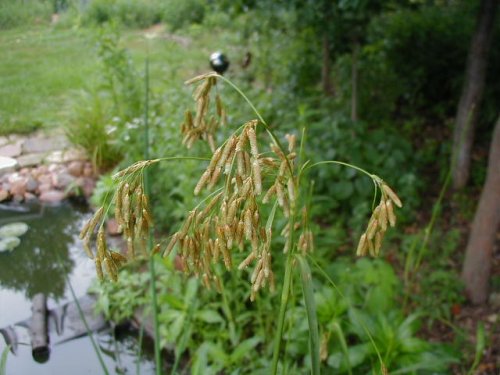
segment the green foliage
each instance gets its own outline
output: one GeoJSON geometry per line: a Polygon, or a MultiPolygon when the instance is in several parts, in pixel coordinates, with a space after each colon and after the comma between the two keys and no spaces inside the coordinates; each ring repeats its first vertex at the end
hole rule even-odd
{"type": "Polygon", "coordinates": [[[97,52],[102,68],[98,86],[92,91],[83,93],[81,100],[76,103],[75,109],[76,117],[67,127],[67,133],[71,142],[84,148],[92,158],[93,162],[100,169],[107,170],[115,166],[123,157],[126,143],[120,144],[118,136],[126,137],[125,133],[129,127],[137,127],[141,122],[143,92],[140,83],[139,77],[126,50],[120,46],[120,34],[116,26],[111,24],[98,30],[97,41],[97,52]]]}
{"type": "MultiPolygon", "coordinates": [[[[421,315],[425,317],[430,327],[436,320],[452,321],[452,308],[459,306],[465,302],[463,283],[459,276],[454,270],[453,259],[461,239],[460,231],[455,229],[448,232],[436,230],[432,233],[428,244],[422,249],[421,260],[426,263],[425,267],[418,267],[412,270],[411,276],[407,282],[407,296],[412,304],[420,311],[421,315]]],[[[404,236],[401,247],[407,262],[413,263],[417,261],[411,249],[422,241],[422,234],[404,236]]]]}
{"type": "MultiPolygon", "coordinates": [[[[368,170],[380,170],[386,180],[395,187],[400,195],[413,198],[405,200],[405,205],[402,211],[402,218],[409,218],[414,207],[418,207],[418,192],[421,184],[417,178],[413,149],[410,143],[401,138],[394,129],[371,126],[363,122],[354,122],[341,116],[333,116],[323,111],[314,110],[309,107],[302,106],[299,111],[303,123],[307,124],[308,152],[313,161],[332,159],[344,161],[361,167],[368,170]]],[[[315,182],[315,197],[313,207],[316,214],[321,217],[328,218],[332,215],[344,214],[349,218],[347,222],[350,227],[359,227],[372,207],[370,205],[374,193],[373,184],[369,179],[353,170],[339,167],[316,169],[310,176],[315,182]]]]}
{"type": "Polygon", "coordinates": [[[73,121],[66,126],[66,133],[68,138],[72,143],[85,149],[90,156],[95,167],[105,170],[117,164],[122,158],[122,152],[116,144],[112,140],[110,134],[110,129],[113,125],[109,103],[101,94],[97,93],[82,92],[80,99],[75,107],[75,116],[73,121]]]}
{"type": "MultiPolygon", "coordinates": [[[[354,263],[346,258],[339,258],[325,269],[337,286],[317,285],[314,296],[321,335],[321,373],[367,373],[378,368],[378,351],[390,373],[411,373],[416,370],[419,374],[445,373],[450,363],[456,362],[457,355],[447,346],[429,343],[416,337],[420,322],[418,315],[404,316],[398,302],[401,286],[391,266],[382,260],[361,259],[354,263]],[[337,292],[337,288],[343,292],[341,297],[337,292]]],[[[224,287],[222,294],[200,287],[197,279],[186,277],[174,269],[172,262],[167,258],[157,262],[157,270],[160,312],[159,316],[162,345],[175,348],[177,356],[191,358],[189,365],[192,374],[216,374],[223,370],[229,373],[265,374],[270,365],[269,358],[275,326],[275,312],[276,295],[262,294],[255,303],[249,303],[245,277],[223,273],[224,287]]],[[[141,265],[120,272],[118,283],[104,283],[100,289],[99,308],[107,317],[121,321],[131,316],[138,308],[150,305],[149,274],[134,271],[141,265]]],[[[290,374],[304,373],[310,367],[308,338],[307,309],[301,297],[300,289],[295,289],[285,320],[286,359],[281,365],[290,374]]]]}
{"type": "Polygon", "coordinates": [[[445,346],[432,345],[416,337],[419,325],[419,317],[415,314],[405,317],[397,302],[397,297],[401,292],[398,280],[392,268],[386,263],[380,260],[371,261],[362,259],[353,264],[345,259],[337,259],[333,265],[329,266],[326,270],[336,282],[336,289],[342,291],[342,297],[329,287],[323,287],[317,294],[318,316],[323,329],[323,354],[328,355],[327,364],[338,373],[366,373],[378,359],[380,355],[385,366],[393,373],[403,373],[419,370],[423,373],[442,372],[448,368],[449,364],[456,361],[456,355],[445,346]],[[348,338],[349,344],[346,349],[342,344],[348,338]]]}
{"type": "Polygon", "coordinates": [[[94,0],[89,3],[87,7],[83,9],[82,22],[85,24],[95,24],[100,25],[112,21],[118,22],[128,27],[147,27],[160,22],[162,19],[162,6],[163,2],[159,0],[142,0],[138,1],[120,0],[94,0]]]}
{"type": "MultiPolygon", "coordinates": [[[[91,202],[94,207],[101,206],[106,200],[110,198],[116,189],[117,183],[112,177],[112,175],[108,174],[102,174],[96,184],[96,186],[94,190],[91,198],[91,202]]],[[[114,209],[114,205],[112,205],[108,213],[109,215],[113,213],[114,209]]]]}
{"type": "Polygon", "coordinates": [[[143,98],[144,98],[140,77],[134,66],[127,50],[120,45],[121,34],[118,27],[112,23],[98,29],[97,40],[97,54],[102,66],[99,88],[109,94],[112,100],[113,108],[113,115],[120,117],[120,121],[129,121],[142,115],[143,98]]]}
{"type": "Polygon", "coordinates": [[[185,26],[193,24],[198,24],[202,23],[206,11],[205,6],[206,8],[205,2],[201,0],[169,0],[163,5],[162,14],[162,21],[167,23],[172,31],[178,30],[185,26]]]}
{"type": "Polygon", "coordinates": [[[403,86],[399,99],[400,106],[399,111],[404,113],[408,111],[415,115],[415,110],[441,119],[454,114],[461,87],[462,79],[471,35],[475,19],[469,7],[458,4],[450,6],[428,6],[415,10],[402,10],[388,14],[381,18],[381,24],[374,26],[377,43],[383,43],[388,64],[393,70],[403,86]]]}
{"type": "Polygon", "coordinates": [[[486,344],[486,337],[484,325],[482,322],[479,322],[477,326],[476,333],[476,344],[474,361],[471,367],[468,372],[468,375],[470,374],[474,374],[479,364],[484,353],[485,348],[486,344]]]}
{"type": "Polygon", "coordinates": [[[162,22],[166,22],[172,30],[177,30],[187,25],[195,23],[202,23],[205,11],[205,3],[200,0],[172,0],[168,1],[154,0],[140,0],[136,1],[122,0],[93,0],[87,7],[83,9],[82,16],[82,23],[88,25],[101,25],[111,21],[116,22],[126,27],[143,28],[162,22]]]}
{"type": "Polygon", "coordinates": [[[145,296],[145,292],[149,278],[149,274],[142,272],[133,272],[125,270],[120,273],[120,283],[110,283],[94,284],[88,291],[98,295],[98,300],[96,305],[96,309],[101,312],[109,319],[117,323],[122,322],[129,318],[133,317],[135,312],[149,302],[145,296]]]}

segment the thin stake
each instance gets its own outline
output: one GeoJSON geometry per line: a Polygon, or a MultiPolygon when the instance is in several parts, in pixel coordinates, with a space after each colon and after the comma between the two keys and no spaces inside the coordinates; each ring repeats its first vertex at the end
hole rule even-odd
{"type": "MultiPolygon", "coordinates": [[[[92,344],[94,350],[97,356],[101,366],[105,374],[105,375],[109,375],[109,372],[105,363],[102,357],[101,352],[94,339],[93,334],[89,327],[82,309],[80,304],[77,298],[71,283],[67,275],[65,275],[66,282],[69,287],[73,299],[77,307],[80,318],[84,325],[88,336],[92,344]]],[[[59,263],[61,258],[58,257],[59,263]]]]}
{"type": "MultiPolygon", "coordinates": [[[[148,239],[148,249],[150,253],[149,264],[149,269],[151,280],[151,295],[153,307],[154,344],[154,348],[156,371],[156,375],[161,375],[161,370],[160,341],[158,318],[158,308],[156,288],[156,282],[154,256],[152,253],[153,247],[153,243],[152,228],[149,228],[148,239]]],[[[145,63],[145,95],[144,118],[144,137],[145,141],[144,146],[144,159],[149,161],[149,120],[148,116],[149,104],[149,59],[147,56],[145,63]]],[[[144,168],[144,181],[145,195],[150,199],[150,185],[148,169],[144,168]]]]}

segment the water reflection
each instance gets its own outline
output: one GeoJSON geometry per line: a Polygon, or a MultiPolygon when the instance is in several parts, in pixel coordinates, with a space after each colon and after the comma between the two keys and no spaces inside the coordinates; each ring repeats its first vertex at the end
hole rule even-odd
{"type": "MultiPolygon", "coordinates": [[[[0,205],[0,225],[21,221],[27,223],[31,228],[21,238],[21,244],[11,252],[0,253],[0,328],[8,328],[15,331],[19,345],[16,355],[9,353],[7,361],[7,374],[29,374],[46,375],[70,373],[74,375],[99,374],[103,371],[87,335],[76,339],[71,335],[79,320],[79,315],[69,308],[57,309],[66,302],[73,301],[66,282],[66,276],[71,283],[78,298],[84,296],[91,281],[95,276],[94,264],[83,252],[82,245],[77,235],[85,220],[91,215],[86,209],[67,204],[56,207],[24,206],[0,205]],[[50,359],[44,364],[33,361],[29,330],[29,324],[26,320],[32,316],[33,295],[41,292],[47,297],[48,308],[56,314],[48,316],[49,328],[50,359]],[[58,333],[57,324],[53,320],[61,317],[62,334],[58,333]]],[[[154,374],[154,363],[151,358],[153,352],[145,347],[139,360],[137,357],[138,343],[132,332],[116,339],[109,331],[102,331],[94,335],[103,354],[104,361],[111,374],[133,373],[139,362],[140,374],[154,374]]],[[[0,354],[7,345],[0,334],[0,354]]]]}
{"type": "Polygon", "coordinates": [[[0,225],[18,221],[26,222],[30,227],[27,233],[22,236],[20,245],[12,252],[0,253],[0,287],[24,293],[26,298],[31,299],[36,293],[43,293],[48,297],[57,300],[65,295],[65,277],[69,275],[74,266],[69,250],[74,243],[74,235],[78,230],[77,226],[86,209],[75,209],[68,204],[57,207],[23,206],[28,208],[28,212],[22,212],[14,206],[1,206],[0,211],[0,225]]]}

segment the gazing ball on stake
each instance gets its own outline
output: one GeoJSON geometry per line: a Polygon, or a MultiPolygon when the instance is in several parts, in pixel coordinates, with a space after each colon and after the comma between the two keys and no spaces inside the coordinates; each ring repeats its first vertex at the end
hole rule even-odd
{"type": "Polygon", "coordinates": [[[218,51],[213,53],[210,56],[210,64],[212,69],[219,74],[223,74],[228,68],[230,64],[230,63],[226,56],[220,52],[218,51]]]}

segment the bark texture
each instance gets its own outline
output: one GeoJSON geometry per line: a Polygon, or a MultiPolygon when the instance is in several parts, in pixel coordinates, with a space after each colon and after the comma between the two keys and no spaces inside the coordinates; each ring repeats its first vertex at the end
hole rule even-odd
{"type": "Polygon", "coordinates": [[[500,223],[500,115],[494,129],[490,150],[486,182],[483,188],[478,206],[476,212],[468,241],[462,273],[462,277],[465,283],[467,295],[473,304],[480,304],[486,302],[488,298],[489,290],[489,279],[491,268],[493,247],[495,242],[496,233],[500,223]]]}
{"type": "Polygon", "coordinates": [[[468,56],[465,80],[457,110],[456,119],[453,137],[452,167],[453,187],[458,190],[465,186],[469,177],[470,169],[471,151],[473,143],[475,124],[477,120],[478,109],[484,89],[488,54],[491,45],[495,16],[498,5],[498,0],[482,0],[475,31],[471,43],[468,56]]]}

